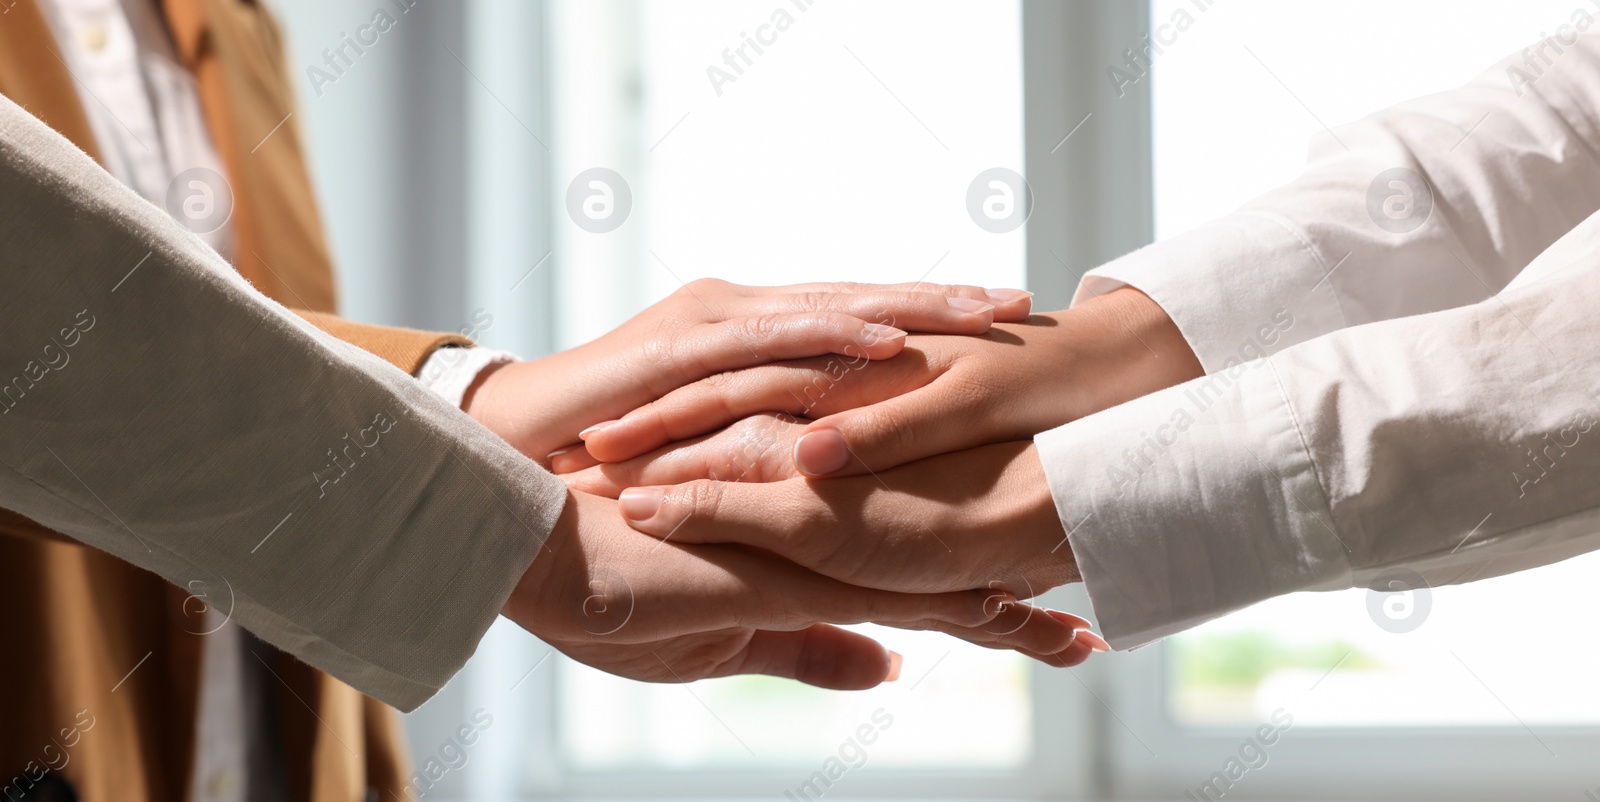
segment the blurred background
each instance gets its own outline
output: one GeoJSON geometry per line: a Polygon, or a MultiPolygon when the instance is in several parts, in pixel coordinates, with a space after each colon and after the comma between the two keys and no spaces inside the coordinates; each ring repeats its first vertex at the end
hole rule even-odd
{"type": "MultiPolygon", "coordinates": [[[[1076,2],[914,0],[276,0],[302,72],[300,115],[340,270],[345,315],[374,322],[467,331],[484,343],[532,357],[591,339],[695,277],[771,285],[823,279],[960,282],[1033,288],[1041,308],[1063,308],[1083,271],[1152,240],[1193,227],[1298,174],[1312,136],[1391,104],[1460,85],[1495,62],[1599,7],[1581,1],[1107,0],[1076,2]],[[1028,183],[999,221],[972,213],[968,193],[997,175],[1028,183]],[[382,11],[396,22],[349,64],[330,70],[326,52],[382,11]],[[1163,44],[1146,76],[1125,63],[1153,35],[1163,44]]],[[[1134,653],[1103,656],[1076,670],[1054,670],[935,636],[872,630],[907,659],[902,680],[866,693],[829,693],[778,680],[739,678],[668,687],[631,683],[583,668],[501,622],[454,684],[407,721],[419,767],[475,713],[493,722],[427,796],[442,799],[1192,799],[1214,773],[1242,765],[1228,799],[1600,799],[1600,690],[1596,689],[1595,556],[1475,585],[1389,594],[1356,591],[1284,597],[1134,653]],[[845,769],[824,788],[806,782],[835,765],[845,769]]],[[[1091,612],[1078,589],[1047,598],[1062,609],[1091,612]]]]}

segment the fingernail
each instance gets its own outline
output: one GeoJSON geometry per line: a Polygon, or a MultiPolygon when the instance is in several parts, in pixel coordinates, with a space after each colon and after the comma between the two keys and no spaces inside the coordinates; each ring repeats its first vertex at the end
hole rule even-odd
{"type": "Polygon", "coordinates": [[[1084,630],[1077,633],[1077,638],[1083,640],[1088,643],[1094,652],[1102,653],[1109,652],[1111,648],[1106,640],[1092,631],[1084,630]]]}
{"type": "Polygon", "coordinates": [[[794,462],[798,470],[803,474],[810,477],[822,477],[842,469],[849,463],[850,453],[841,432],[831,429],[823,429],[805,434],[795,442],[793,453],[794,462]]]}
{"type": "Polygon", "coordinates": [[[995,305],[1004,305],[1018,302],[1033,297],[1033,293],[1025,290],[1017,289],[987,289],[986,294],[995,305]]]}
{"type": "Polygon", "coordinates": [[[886,682],[894,682],[899,678],[903,662],[902,655],[892,650],[888,652],[890,663],[888,673],[885,679],[886,682]]]}
{"type": "Polygon", "coordinates": [[[579,434],[580,440],[587,440],[588,436],[596,432],[603,430],[621,421],[618,420],[611,420],[595,424],[583,430],[579,434]]]}
{"type": "Polygon", "coordinates": [[[950,306],[960,311],[973,314],[982,314],[990,312],[994,309],[993,305],[978,300],[959,297],[947,297],[947,301],[950,306]]]}
{"type": "Polygon", "coordinates": [[[867,345],[871,345],[881,341],[905,337],[907,332],[890,326],[873,323],[869,323],[864,326],[861,336],[862,342],[867,345]]]}
{"type": "Polygon", "coordinates": [[[1018,603],[1017,597],[1008,591],[1003,591],[990,597],[988,601],[993,605],[993,612],[997,615],[1006,612],[1014,605],[1018,603]]]}
{"type": "Polygon", "coordinates": [[[1087,630],[1092,625],[1089,621],[1079,616],[1056,610],[1046,608],[1045,612],[1052,617],[1076,630],[1087,630]]]}
{"type": "Polygon", "coordinates": [[[570,474],[587,467],[588,463],[579,461],[579,454],[584,452],[567,451],[563,453],[553,455],[549,458],[548,465],[551,471],[559,475],[570,474]]]}
{"type": "Polygon", "coordinates": [[[619,497],[619,508],[625,518],[634,522],[644,522],[654,517],[658,511],[664,498],[664,489],[660,487],[635,487],[623,490],[619,497]]]}
{"type": "Polygon", "coordinates": [[[574,450],[575,446],[556,450],[551,452],[547,456],[546,461],[552,461],[556,458],[574,450]]]}

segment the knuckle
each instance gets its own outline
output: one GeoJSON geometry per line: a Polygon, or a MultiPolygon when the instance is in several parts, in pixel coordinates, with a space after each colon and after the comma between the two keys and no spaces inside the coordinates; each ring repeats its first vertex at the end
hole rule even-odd
{"type": "Polygon", "coordinates": [[[774,313],[763,313],[744,318],[740,325],[744,336],[757,343],[767,343],[779,337],[783,331],[785,323],[782,315],[774,313]]]}
{"type": "Polygon", "coordinates": [[[838,294],[833,292],[811,291],[797,294],[796,304],[803,312],[825,312],[831,310],[838,294]]]}
{"type": "Polygon", "coordinates": [[[707,479],[699,479],[683,485],[677,490],[678,502],[683,509],[687,517],[698,519],[709,519],[714,518],[722,502],[725,487],[723,483],[707,479]]]}
{"type": "Polygon", "coordinates": [[[716,399],[727,399],[735,390],[737,381],[735,372],[723,372],[714,374],[687,386],[672,394],[679,397],[675,400],[685,401],[691,404],[703,404],[716,399]]]}
{"type": "Polygon", "coordinates": [[[892,409],[874,411],[871,420],[872,442],[863,445],[866,450],[897,455],[913,453],[922,439],[921,434],[916,426],[910,421],[905,420],[902,412],[892,409]]]}
{"type": "Polygon", "coordinates": [[[707,277],[695,279],[685,284],[682,289],[692,295],[704,296],[720,294],[730,288],[730,283],[719,279],[707,277]]]}

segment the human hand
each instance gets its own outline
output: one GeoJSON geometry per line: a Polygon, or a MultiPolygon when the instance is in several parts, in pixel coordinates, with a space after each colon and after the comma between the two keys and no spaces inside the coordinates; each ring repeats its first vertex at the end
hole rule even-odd
{"type": "Polygon", "coordinates": [[[853,586],[812,572],[779,557],[736,546],[665,542],[630,529],[618,514],[616,502],[574,492],[546,544],[504,606],[504,614],[568,656],[608,672],[643,681],[686,682],[702,678],[750,673],[777,675],[828,688],[861,690],[895,678],[899,660],[870,638],[832,625],[870,621],[895,627],[941,631],[990,648],[1009,648],[1053,664],[1082,662],[1091,650],[1073,634],[1089,626],[1083,619],[1018,602],[1006,590],[988,588],[927,594],[899,593],[853,586]]]}
{"type": "Polygon", "coordinates": [[[468,413],[530,457],[543,463],[556,450],[578,443],[584,429],[619,416],[681,386],[721,372],[782,360],[836,354],[854,364],[890,358],[903,349],[906,330],[968,335],[986,332],[994,322],[1026,319],[1031,295],[1022,291],[918,283],[897,285],[811,284],[772,288],[745,287],[716,280],[697,280],[597,340],[543,359],[514,363],[486,371],[463,402],[468,413]]]}
{"type": "Polygon", "coordinates": [[[910,593],[937,593],[976,588],[994,588],[1027,598],[1080,578],[1035,448],[1029,443],[1003,443],[932,458],[870,476],[819,480],[799,478],[761,484],[698,480],[679,485],[632,487],[621,492],[619,510],[636,530],[680,544],[737,544],[770,553],[827,576],[854,585],[910,593]]]}
{"type": "Polygon", "coordinates": [[[1023,324],[998,324],[979,337],[913,336],[897,358],[868,364],[823,357],[762,366],[715,375],[679,389],[586,436],[585,448],[556,462],[557,472],[582,469],[596,461],[620,462],[705,433],[752,414],[771,412],[811,420],[797,436],[793,454],[797,469],[809,476],[844,476],[884,470],[925,457],[990,443],[1024,439],[1091,413],[1201,374],[1200,366],[1182,336],[1158,305],[1136,290],[1125,287],[1068,311],[1034,316],[1023,324]]]}
{"type": "Polygon", "coordinates": [[[648,485],[676,485],[700,479],[733,482],[774,482],[804,476],[797,469],[793,458],[794,444],[810,422],[781,413],[765,413],[740,420],[712,434],[677,442],[632,459],[614,463],[599,463],[580,448],[552,459],[552,469],[572,490],[616,499],[627,488],[648,485]]]}

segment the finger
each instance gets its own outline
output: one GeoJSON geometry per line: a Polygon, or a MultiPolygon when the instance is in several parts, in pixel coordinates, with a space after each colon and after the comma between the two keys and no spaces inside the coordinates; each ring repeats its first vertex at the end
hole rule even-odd
{"type": "Polygon", "coordinates": [[[838,313],[907,331],[938,334],[973,335],[986,333],[995,321],[995,306],[985,300],[917,292],[884,292],[857,294],[807,292],[747,298],[736,302],[730,307],[734,312],[750,315],[773,314],[838,313]]]}
{"type": "Polygon", "coordinates": [[[672,336],[657,337],[643,358],[647,373],[664,375],[667,385],[660,388],[660,393],[724,372],[782,361],[833,354],[854,364],[887,359],[901,352],[905,344],[906,332],[897,328],[826,309],[807,310],[792,304],[773,302],[761,307],[749,307],[720,320],[693,325],[672,336]]]}
{"type": "Polygon", "coordinates": [[[963,450],[979,444],[1008,438],[970,426],[950,425],[952,420],[977,420],[978,412],[964,409],[965,396],[938,393],[922,388],[871,405],[847,410],[820,418],[799,435],[795,448],[796,469],[804,475],[814,478],[857,475],[885,470],[929,457],[963,450]]]}
{"type": "Polygon", "coordinates": [[[1009,604],[992,620],[977,627],[960,626],[940,621],[925,621],[920,628],[941,632],[984,647],[1047,654],[1063,651],[1073,644],[1078,630],[1072,618],[1059,616],[1050,611],[1024,603],[1009,604]]]}
{"type": "Polygon", "coordinates": [[[1103,653],[1111,651],[1109,643],[1101,636],[1086,629],[1079,632],[1078,638],[1086,643],[1094,652],[1103,653]]]}
{"type": "Polygon", "coordinates": [[[809,293],[832,295],[859,295],[905,293],[926,294],[948,298],[952,297],[982,301],[995,307],[993,320],[1000,322],[1021,322],[1029,316],[1033,294],[1024,290],[1001,288],[986,288],[969,285],[950,285],[925,282],[913,282],[893,284],[873,284],[849,282],[818,282],[776,287],[746,287],[747,294],[766,296],[809,293]]]}
{"type": "Polygon", "coordinates": [[[552,453],[549,458],[550,470],[556,474],[568,474],[583,470],[589,467],[600,464],[600,461],[587,451],[584,445],[580,443],[567,449],[552,453]]]}
{"type": "Polygon", "coordinates": [[[621,494],[616,509],[633,529],[673,543],[744,544],[847,583],[902,592],[934,592],[983,586],[995,564],[1027,553],[1040,555],[1027,564],[1041,591],[1074,579],[1069,559],[1053,551],[1065,537],[1032,443],[1014,441],[937,457],[909,468],[878,475],[814,481],[794,479],[758,485],[700,480],[670,487],[650,486],[631,488],[621,494]]]}
{"type": "Polygon", "coordinates": [[[849,624],[876,622],[891,626],[930,619],[967,627],[982,627],[1000,614],[1002,605],[1016,603],[1014,597],[973,590],[933,593],[902,593],[868,588],[837,581],[771,555],[737,547],[685,545],[665,541],[628,561],[649,563],[649,571],[630,571],[631,577],[600,562],[589,575],[603,579],[598,588],[592,578],[572,586],[569,603],[577,612],[607,611],[603,620],[572,618],[591,635],[598,630],[613,642],[641,642],[733,627],[794,631],[816,623],[849,624]]]}
{"type": "Polygon", "coordinates": [[[1109,651],[1100,637],[1092,632],[1084,631],[1078,632],[1076,638],[1065,647],[1055,652],[1045,652],[1016,647],[1003,643],[988,642],[980,637],[969,637],[962,631],[952,631],[952,635],[985,648],[1010,650],[1051,666],[1070,668],[1081,664],[1095,653],[1109,651]]]}
{"type": "Polygon", "coordinates": [[[866,359],[852,362],[840,358],[810,359],[719,374],[677,389],[619,419],[584,431],[583,437],[590,453],[605,462],[628,460],[670,443],[696,437],[751,415],[770,412],[814,418],[835,414],[914,390],[934,381],[942,371],[929,366],[926,355],[914,349],[903,352],[897,359],[867,367],[866,359]]]}
{"type": "Polygon", "coordinates": [[[837,690],[864,690],[898,678],[902,658],[867,636],[825,624],[818,624],[798,631],[757,630],[739,657],[711,675],[761,674],[793,679],[814,686],[837,690]]]}
{"type": "Polygon", "coordinates": [[[922,522],[940,517],[940,497],[907,493],[885,494],[875,479],[851,478],[828,481],[824,489],[798,479],[759,485],[700,480],[670,487],[652,486],[631,488],[620,493],[618,509],[628,524],[638,531],[677,543],[741,544],[763,550],[844,582],[904,592],[940,591],[978,585],[973,575],[983,566],[968,566],[953,558],[951,546],[922,522]],[[907,565],[942,566],[940,571],[906,569],[907,565]]]}
{"type": "Polygon", "coordinates": [[[777,361],[833,354],[861,360],[886,359],[900,352],[905,343],[905,330],[831,309],[808,309],[792,304],[769,303],[718,322],[701,324],[690,329],[673,346],[678,354],[673,363],[683,366],[685,383],[721,372],[777,361]]]}
{"type": "Polygon", "coordinates": [[[1085,633],[1080,632],[1078,638],[1066,648],[1058,652],[1050,653],[1029,652],[1024,650],[1017,650],[1022,654],[1051,666],[1062,668],[1071,668],[1083,663],[1098,650],[1093,647],[1091,639],[1084,637],[1085,633]]]}
{"type": "Polygon", "coordinates": [[[796,477],[792,452],[794,440],[807,423],[785,415],[766,414],[746,418],[715,434],[674,443],[643,456],[617,463],[596,464],[563,476],[570,488],[615,499],[626,488],[644,485],[675,485],[699,479],[747,482],[773,482],[796,477]]]}

